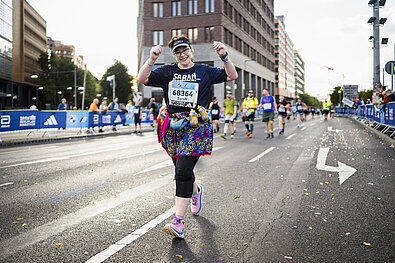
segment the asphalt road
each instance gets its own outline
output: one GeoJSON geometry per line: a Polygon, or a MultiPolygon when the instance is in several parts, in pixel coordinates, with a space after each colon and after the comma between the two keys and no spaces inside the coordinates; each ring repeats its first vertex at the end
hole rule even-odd
{"type": "Polygon", "coordinates": [[[173,179],[174,169],[170,159],[161,148],[152,132],[141,135],[124,135],[76,141],[3,148],[0,149],[0,262],[240,262],[395,262],[395,192],[394,168],[395,149],[348,118],[336,118],[325,121],[321,118],[309,119],[302,129],[296,127],[296,120],[287,122],[285,135],[279,136],[276,129],[274,139],[266,140],[262,122],[256,122],[254,137],[250,140],[245,134],[245,129],[240,122],[234,140],[224,140],[215,134],[213,156],[201,158],[195,170],[198,182],[204,185],[203,209],[200,216],[186,215],[185,240],[174,239],[161,231],[173,213],[175,187],[173,179]]]}

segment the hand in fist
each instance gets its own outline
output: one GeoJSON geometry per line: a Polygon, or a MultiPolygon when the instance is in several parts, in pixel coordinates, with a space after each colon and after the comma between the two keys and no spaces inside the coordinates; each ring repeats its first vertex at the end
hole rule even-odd
{"type": "Polygon", "coordinates": [[[155,61],[160,55],[162,52],[162,47],[161,45],[157,45],[157,46],[152,47],[150,51],[150,58],[155,61]]]}
{"type": "Polygon", "coordinates": [[[225,46],[224,44],[220,42],[214,41],[213,43],[213,47],[219,56],[222,56],[226,54],[225,46]]]}

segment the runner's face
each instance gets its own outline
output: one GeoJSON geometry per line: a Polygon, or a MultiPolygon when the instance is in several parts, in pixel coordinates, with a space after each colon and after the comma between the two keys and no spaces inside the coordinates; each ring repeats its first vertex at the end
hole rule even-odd
{"type": "Polygon", "coordinates": [[[230,99],[231,99],[232,95],[233,94],[227,94],[227,98],[230,99]]]}
{"type": "Polygon", "coordinates": [[[188,47],[180,47],[176,49],[174,53],[173,53],[177,61],[182,67],[186,67],[191,66],[192,62],[193,64],[191,57],[192,59],[192,53],[190,48],[188,47]]]}
{"type": "Polygon", "coordinates": [[[248,96],[251,98],[253,95],[253,93],[248,93],[248,96]]]}

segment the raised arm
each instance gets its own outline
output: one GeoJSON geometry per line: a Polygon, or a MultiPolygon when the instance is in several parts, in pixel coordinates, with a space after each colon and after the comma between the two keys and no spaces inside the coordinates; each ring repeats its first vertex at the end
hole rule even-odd
{"type": "Polygon", "coordinates": [[[220,42],[214,41],[213,43],[213,47],[217,53],[220,57],[223,62],[225,71],[227,75],[227,81],[231,81],[237,79],[238,77],[237,71],[236,71],[235,67],[229,58],[229,56],[225,48],[225,46],[224,44],[220,42]]]}
{"type": "Polygon", "coordinates": [[[157,46],[151,48],[150,52],[150,56],[149,58],[144,64],[141,68],[138,75],[137,80],[139,83],[146,84],[148,83],[148,77],[150,76],[152,68],[155,62],[162,52],[162,47],[161,45],[157,45],[157,46]]]}

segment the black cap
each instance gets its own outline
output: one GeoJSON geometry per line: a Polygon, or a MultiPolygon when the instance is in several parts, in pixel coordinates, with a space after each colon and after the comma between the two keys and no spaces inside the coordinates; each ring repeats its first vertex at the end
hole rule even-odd
{"type": "Polygon", "coordinates": [[[184,38],[180,38],[182,39],[179,39],[173,42],[172,48],[172,52],[174,52],[176,48],[183,46],[188,47],[190,46],[190,42],[186,39],[184,38]]]}

